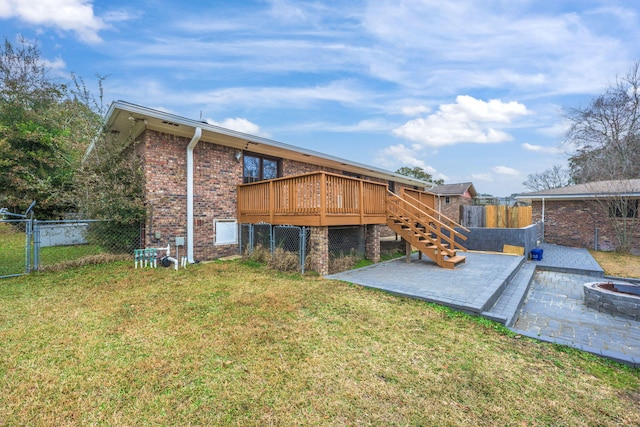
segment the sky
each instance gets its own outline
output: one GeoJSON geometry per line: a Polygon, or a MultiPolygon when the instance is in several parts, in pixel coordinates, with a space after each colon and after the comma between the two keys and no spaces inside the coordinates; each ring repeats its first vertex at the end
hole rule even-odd
{"type": "Polygon", "coordinates": [[[564,143],[567,109],[584,107],[640,59],[640,3],[636,0],[354,0],[172,1],[150,0],[0,0],[0,35],[14,43],[20,35],[38,46],[51,77],[65,82],[73,72],[98,96],[98,76],[104,77],[104,105],[121,100],[286,143],[394,171],[403,166],[420,167],[446,183],[473,182],[477,192],[501,197],[527,191],[523,184],[529,174],[539,173],[556,165],[566,166],[571,148],[564,143]]]}

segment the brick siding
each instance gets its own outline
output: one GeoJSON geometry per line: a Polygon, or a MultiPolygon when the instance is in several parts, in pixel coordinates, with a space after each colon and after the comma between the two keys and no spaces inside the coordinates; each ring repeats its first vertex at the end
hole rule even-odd
{"type": "MultiPolygon", "coordinates": [[[[184,237],[186,243],[186,151],[190,138],[148,130],[141,135],[135,148],[143,160],[146,186],[147,221],[145,227],[145,246],[164,246],[169,243],[174,247],[176,237],[184,237]],[[155,237],[158,232],[160,237],[155,237]]],[[[237,215],[236,199],[237,185],[242,184],[243,166],[242,161],[237,161],[234,156],[236,149],[223,146],[200,140],[194,149],[194,258],[201,261],[214,259],[238,253],[238,245],[215,245],[215,234],[214,223],[215,219],[235,219],[237,215]]],[[[342,171],[286,159],[282,159],[281,166],[283,176],[291,176],[320,170],[341,175],[342,171]]],[[[372,181],[386,183],[383,179],[364,177],[372,181]]],[[[180,248],[181,255],[186,255],[186,246],[180,248]]],[[[396,189],[401,188],[402,184],[396,183],[396,189]]],[[[324,268],[322,261],[319,265],[324,268]]]]}
{"type": "MultiPolygon", "coordinates": [[[[594,201],[553,201],[545,200],[544,240],[548,243],[590,249],[594,249],[596,226],[598,230],[598,250],[615,250],[618,244],[615,232],[608,216],[601,205],[594,201]]],[[[534,201],[532,205],[532,217],[534,222],[542,221],[542,202],[534,201]]],[[[636,223],[634,236],[632,240],[634,244],[632,252],[640,254],[640,227],[638,227],[637,220],[627,220],[636,223]]]]}

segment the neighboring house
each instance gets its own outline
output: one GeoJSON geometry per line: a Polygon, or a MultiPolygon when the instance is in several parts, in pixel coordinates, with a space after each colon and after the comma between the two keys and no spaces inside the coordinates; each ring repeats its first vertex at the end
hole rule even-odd
{"type": "Polygon", "coordinates": [[[544,224],[544,242],[569,246],[603,250],[613,250],[621,248],[621,240],[626,240],[629,244],[629,249],[636,254],[640,253],[640,225],[638,217],[638,211],[640,196],[640,179],[627,180],[601,181],[523,194],[516,197],[518,200],[529,201],[532,205],[533,222],[542,221],[544,224]]]}
{"type": "Polygon", "coordinates": [[[328,255],[327,242],[328,228],[336,226],[359,226],[366,239],[367,257],[378,261],[380,230],[387,222],[385,203],[388,189],[400,194],[404,189],[424,190],[430,183],[374,167],[259,137],[117,100],[111,105],[106,118],[107,131],[110,136],[132,146],[142,157],[145,179],[145,196],[148,212],[143,246],[160,246],[175,242],[176,237],[184,237],[189,262],[210,260],[238,253],[237,223],[265,223],[310,226],[312,269],[322,274],[327,273],[328,255]]]}
{"type": "Polygon", "coordinates": [[[466,183],[445,184],[434,187],[428,190],[436,195],[436,209],[444,215],[454,221],[460,223],[460,206],[472,205],[473,201],[477,194],[472,182],[464,182],[466,183]]]}

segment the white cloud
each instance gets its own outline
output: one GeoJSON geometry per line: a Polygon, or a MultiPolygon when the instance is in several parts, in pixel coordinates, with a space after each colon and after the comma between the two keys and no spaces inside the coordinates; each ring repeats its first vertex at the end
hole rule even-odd
{"type": "Polygon", "coordinates": [[[107,26],[99,17],[95,16],[92,3],[87,0],[3,0],[0,4],[0,18],[7,19],[16,18],[30,24],[57,28],[64,31],[74,31],[84,43],[96,43],[102,41],[98,33],[107,26]]]}
{"type": "Polygon", "coordinates": [[[380,151],[375,160],[376,163],[387,168],[394,168],[398,165],[411,167],[420,167],[427,170],[427,166],[425,162],[417,158],[415,150],[403,144],[399,144],[397,145],[389,146],[380,151]]]}
{"type": "Polygon", "coordinates": [[[220,122],[215,121],[211,119],[206,119],[207,123],[217,126],[252,135],[265,137],[269,137],[269,135],[261,130],[260,126],[244,118],[227,118],[220,122]]]}
{"type": "Polygon", "coordinates": [[[474,181],[478,181],[493,182],[494,180],[492,175],[488,173],[474,173],[476,174],[471,174],[471,176],[474,181]]]}
{"type": "Polygon", "coordinates": [[[538,145],[531,144],[527,143],[523,143],[522,148],[527,151],[546,153],[553,154],[562,154],[563,150],[559,148],[553,147],[549,147],[538,145]]]}
{"type": "Polygon", "coordinates": [[[428,113],[430,110],[430,108],[423,105],[418,105],[414,106],[407,106],[402,108],[401,111],[403,115],[410,116],[416,116],[424,113],[428,113]]]}
{"type": "Polygon", "coordinates": [[[514,101],[505,103],[500,100],[494,99],[487,102],[464,95],[456,97],[456,104],[442,104],[437,112],[426,117],[412,120],[393,130],[394,135],[414,141],[424,146],[437,147],[462,143],[498,143],[508,141],[512,139],[511,135],[496,127],[508,124],[514,119],[529,113],[525,105],[514,101]]]}
{"type": "Polygon", "coordinates": [[[519,176],[520,172],[512,168],[504,166],[496,166],[491,169],[496,173],[501,175],[514,176],[519,176]]]}

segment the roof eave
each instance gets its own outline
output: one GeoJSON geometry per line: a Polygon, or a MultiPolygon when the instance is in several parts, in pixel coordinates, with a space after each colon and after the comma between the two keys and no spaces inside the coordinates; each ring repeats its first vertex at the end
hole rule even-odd
{"type": "MultiPolygon", "coordinates": [[[[153,118],[177,125],[185,126],[194,130],[197,126],[204,130],[244,141],[250,144],[256,144],[266,146],[277,150],[299,154],[306,159],[293,159],[313,163],[312,159],[319,159],[329,163],[336,169],[342,170],[393,181],[407,185],[425,188],[433,188],[432,183],[412,178],[379,168],[288,144],[224,128],[201,121],[190,119],[173,114],[122,101],[114,101],[110,106],[105,119],[107,127],[111,126],[118,111],[127,112],[134,121],[146,118],[153,118]]],[[[225,144],[216,140],[216,143],[225,144]]]]}

